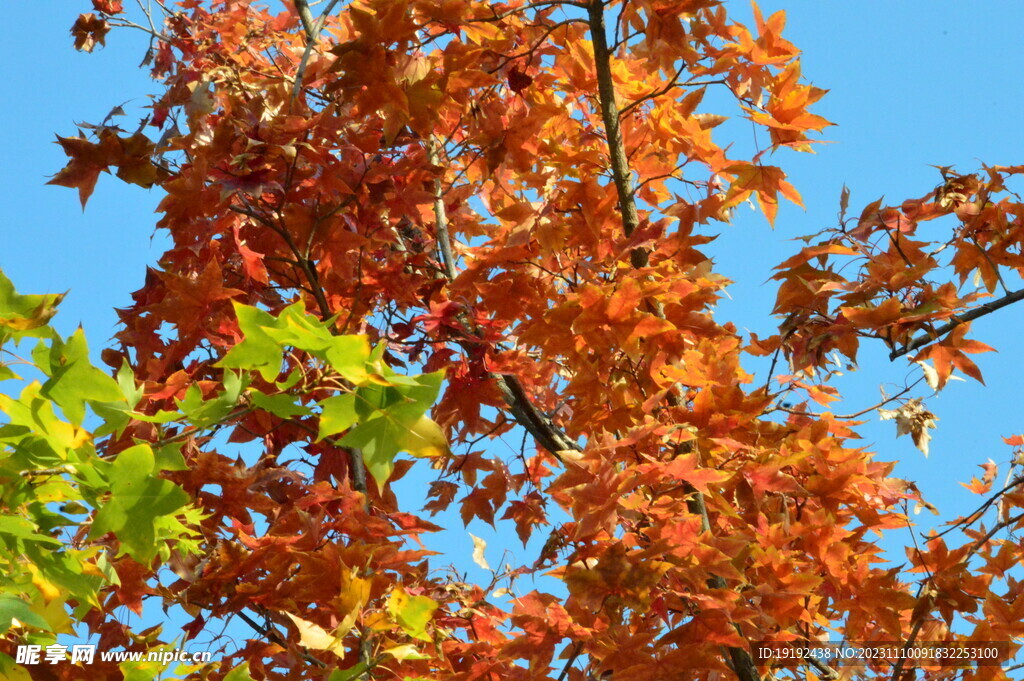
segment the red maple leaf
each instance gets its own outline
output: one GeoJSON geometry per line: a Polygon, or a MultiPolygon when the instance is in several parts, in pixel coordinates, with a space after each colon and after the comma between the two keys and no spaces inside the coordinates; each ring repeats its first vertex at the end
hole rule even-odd
{"type": "Polygon", "coordinates": [[[110,15],[117,14],[123,12],[123,0],[92,0],[93,6],[97,11],[110,15]]]}
{"type": "Polygon", "coordinates": [[[533,78],[527,75],[516,66],[513,66],[508,73],[508,80],[509,88],[514,92],[519,94],[533,83],[533,78]]]}

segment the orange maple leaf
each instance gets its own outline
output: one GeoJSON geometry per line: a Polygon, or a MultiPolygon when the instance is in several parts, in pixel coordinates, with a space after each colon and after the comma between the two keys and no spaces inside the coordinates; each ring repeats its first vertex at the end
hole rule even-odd
{"type": "Polygon", "coordinates": [[[780,167],[762,165],[755,163],[737,163],[727,167],[723,172],[735,176],[725,197],[724,207],[730,208],[736,206],[753,194],[769,222],[773,227],[778,208],[778,193],[802,208],[804,207],[800,193],[785,179],[786,175],[780,167]]]}

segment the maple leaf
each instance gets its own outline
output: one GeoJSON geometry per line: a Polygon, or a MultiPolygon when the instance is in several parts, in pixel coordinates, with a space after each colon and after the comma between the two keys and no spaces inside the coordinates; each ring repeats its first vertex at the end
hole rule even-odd
{"type": "Polygon", "coordinates": [[[483,488],[477,488],[465,497],[460,500],[461,507],[460,514],[465,526],[469,524],[474,517],[479,518],[490,525],[494,525],[495,508],[490,495],[483,488]]]}
{"type": "Polygon", "coordinates": [[[808,107],[826,94],[824,90],[800,83],[800,62],[793,62],[780,74],[773,85],[773,95],[766,107],[767,114],[747,107],[751,120],[766,126],[770,132],[773,146],[788,146],[801,151],[810,151],[810,144],[806,134],[810,130],[818,131],[831,124],[827,119],[808,112],[808,107]]]}
{"type": "Polygon", "coordinates": [[[332,652],[339,657],[344,657],[345,651],[343,640],[343,635],[335,636],[316,624],[301,618],[286,610],[284,614],[293,622],[300,634],[300,644],[312,650],[320,650],[332,652]]]}
{"type": "Polygon", "coordinates": [[[152,312],[160,315],[178,328],[183,335],[190,336],[197,329],[204,326],[215,306],[242,294],[242,290],[225,287],[220,264],[215,260],[208,263],[201,272],[183,276],[168,272],[157,272],[158,276],[166,288],[167,294],[160,302],[149,307],[152,312]]]}
{"type": "Polygon", "coordinates": [[[841,310],[845,318],[856,326],[875,329],[882,328],[900,319],[903,315],[903,308],[899,298],[891,297],[879,305],[859,307],[843,307],[841,310]]]}
{"type": "Polygon", "coordinates": [[[508,74],[508,83],[511,90],[517,94],[519,94],[533,83],[533,78],[527,75],[519,69],[518,65],[513,65],[508,74]]]}
{"type": "Polygon", "coordinates": [[[91,13],[79,15],[70,32],[74,38],[75,49],[88,52],[92,51],[96,44],[105,45],[105,37],[111,28],[105,19],[91,13]]]}
{"type": "Polygon", "coordinates": [[[546,522],[546,515],[543,508],[544,499],[538,492],[532,492],[523,499],[511,501],[502,519],[506,520],[510,519],[515,522],[517,534],[525,547],[535,527],[546,522]]]}
{"type": "Polygon", "coordinates": [[[897,427],[897,437],[908,433],[912,436],[915,446],[927,457],[929,453],[929,448],[928,444],[931,436],[928,430],[936,427],[937,417],[925,408],[920,398],[912,398],[895,410],[878,409],[881,420],[891,420],[895,419],[897,427]]]}
{"type": "Polygon", "coordinates": [[[78,189],[81,204],[84,208],[95,187],[99,174],[120,159],[121,153],[116,140],[116,134],[111,131],[103,131],[98,142],[91,142],[83,137],[57,137],[58,142],[70,159],[68,164],[47,183],[78,189]]]}
{"type": "Polygon", "coordinates": [[[128,183],[137,185],[145,188],[149,188],[167,178],[169,174],[167,170],[155,164],[152,159],[155,146],[153,142],[141,133],[136,133],[130,137],[118,139],[121,149],[121,156],[114,162],[118,166],[117,177],[128,183]]]}
{"type": "Polygon", "coordinates": [[[123,12],[123,0],[92,0],[93,6],[95,10],[110,15],[117,14],[123,12]]]}
{"type": "Polygon", "coordinates": [[[425,330],[431,333],[435,333],[444,328],[458,328],[458,322],[456,317],[462,309],[461,305],[454,301],[447,300],[445,301],[431,301],[429,313],[415,317],[412,322],[417,323],[422,322],[425,330]]]}
{"type": "Polygon", "coordinates": [[[742,475],[750,484],[756,496],[761,496],[768,492],[781,493],[793,495],[804,496],[808,493],[799,482],[790,475],[782,471],[778,465],[762,465],[745,468],[742,475]]]}
{"type": "Polygon", "coordinates": [[[773,226],[778,208],[778,195],[781,191],[783,196],[800,207],[804,207],[799,193],[786,179],[786,174],[779,167],[748,163],[732,164],[723,171],[734,176],[725,197],[724,207],[728,208],[736,206],[753,194],[769,222],[773,226]]]}
{"type": "Polygon", "coordinates": [[[980,480],[976,477],[972,478],[971,483],[960,483],[968,490],[975,494],[982,495],[988,494],[991,491],[992,485],[998,473],[998,467],[990,458],[986,464],[980,464],[984,471],[984,475],[980,480]]]}
{"type": "Polygon", "coordinates": [[[236,247],[243,262],[243,269],[247,277],[259,283],[264,284],[269,283],[269,276],[264,261],[265,256],[253,250],[240,235],[241,227],[237,225],[234,229],[234,235],[236,247]]]}
{"type": "Polygon", "coordinates": [[[952,370],[956,368],[966,375],[984,384],[983,378],[980,370],[974,362],[965,355],[995,351],[990,346],[979,341],[964,339],[970,328],[970,323],[959,324],[946,338],[940,342],[927,347],[915,356],[914,361],[921,363],[928,359],[932,361],[936,376],[935,383],[937,389],[942,389],[950,379],[952,370]]]}

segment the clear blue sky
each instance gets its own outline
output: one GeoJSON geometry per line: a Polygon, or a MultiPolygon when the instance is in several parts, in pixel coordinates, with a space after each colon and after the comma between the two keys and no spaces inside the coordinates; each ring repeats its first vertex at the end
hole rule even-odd
{"type": "MultiPolygon", "coordinates": [[[[721,273],[737,281],[718,316],[763,335],[773,327],[769,313],[775,296],[770,270],[797,247],[788,240],[834,224],[843,183],[852,189],[851,212],[884,194],[895,202],[922,195],[940,179],[929,163],[973,171],[979,163],[1016,164],[1024,162],[1019,112],[1024,111],[1019,27],[1024,25],[1024,2],[987,0],[970,6],[921,0],[841,2],[801,1],[761,3],[766,15],[785,6],[789,19],[785,36],[804,50],[803,69],[808,80],[831,91],[814,111],[838,124],[827,130],[815,156],[781,152],[777,158],[804,197],[807,210],[783,205],[773,232],[759,214],[742,207],[735,221],[710,248],[721,273]]],[[[0,176],[4,215],[0,239],[0,265],[24,293],[71,290],[56,321],[64,333],[82,322],[96,354],[116,330],[113,308],[130,303],[129,293],[142,285],[145,269],[163,252],[166,236],[152,233],[159,192],[146,192],[104,175],[83,214],[75,191],[43,184],[65,161],[53,135],[74,135],[76,121],[99,123],[113,106],[128,102],[122,127],[133,130],[154,87],[137,67],[147,47],[143,34],[117,30],[108,36],[108,46],[91,55],[73,52],[68,30],[77,12],[89,11],[90,2],[38,1],[6,4],[0,31],[0,56],[7,96],[0,110],[0,176]]],[[[999,437],[1024,431],[1018,405],[1020,363],[1017,338],[1024,308],[1014,306],[974,324],[974,335],[1002,352],[976,357],[989,385],[953,383],[927,406],[941,418],[932,442],[930,459],[925,460],[906,437],[896,441],[893,424],[875,422],[859,429],[884,459],[901,459],[896,475],[916,480],[947,519],[974,507],[979,501],[956,483],[968,480],[988,457],[1004,464],[1011,453],[999,437]]],[[[848,400],[838,410],[856,411],[877,401],[880,383],[901,383],[908,371],[905,362],[888,363],[883,347],[867,344],[861,351],[861,370],[839,384],[848,400]]],[[[457,561],[479,579],[485,576],[466,560],[472,547],[459,526],[451,533],[457,561]]],[[[498,565],[502,539],[492,537],[491,564],[498,565]]],[[[749,17],[747,3],[729,2],[732,11],[749,17]]],[[[753,143],[749,137],[735,140],[739,149],[753,143]]]]}

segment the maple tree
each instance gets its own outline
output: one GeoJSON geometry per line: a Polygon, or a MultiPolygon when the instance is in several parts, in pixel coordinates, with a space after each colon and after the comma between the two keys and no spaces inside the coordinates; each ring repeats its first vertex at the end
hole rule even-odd
{"type": "MultiPolygon", "coordinates": [[[[130,133],[106,121],[59,141],[70,160],[51,183],[75,188],[84,206],[102,173],[164,192],[158,225],[174,242],[119,316],[124,327],[102,357],[136,396],[95,442],[112,467],[173,440],[183,463],[154,478],[184,492],[198,511],[158,555],[109,524],[99,497],[75,546],[86,565],[106,561],[121,579],[97,586],[107,598],[75,612],[104,645],[163,646],[158,631],[136,637],[110,613],[151,596],[190,613],[189,637],[218,620],[243,619],[254,636],[194,676],[208,679],[632,679],[913,678],[913,667],[887,658],[848,668],[821,659],[761,659],[758,644],[828,640],[914,644],[1005,642],[997,664],[965,668],[926,664],[930,678],[1006,679],[1024,629],[1019,580],[1023,437],[1011,437],[1010,475],[1000,488],[993,463],[967,489],[985,498],[977,510],[908,550],[904,568],[886,565],[877,538],[910,522],[911,505],[927,506],[912,482],[891,478],[893,465],[854,443],[859,419],[877,410],[925,452],[935,419],[923,400],[957,373],[982,380],[972,355],[992,348],[968,336],[971,321],[1024,298],[1005,281],[1023,273],[1024,205],[1008,187],[1024,167],[986,167],[970,175],[943,168],[940,183],[897,205],[869,204],[854,218],[844,193],[839,221],[778,267],[777,335],[745,335],[713,315],[728,280],[712,267],[709,244],[738,205],[751,201],[774,223],[780,199],[802,201],[770,153],[809,150],[827,121],[809,110],[826,92],[802,80],[798,49],[783,37],[784,13],[737,24],[717,0],[358,0],[268,7],[246,0],[157,2],[156,14],[136,21],[118,1],[98,0],[71,28],[76,48],[93,51],[115,27],[143,30],[153,39],[145,61],[161,88],[141,129],[130,133]],[[430,476],[425,512],[457,508],[463,520],[509,525],[522,541],[548,536],[534,560],[496,572],[490,585],[449,578],[419,540],[438,527],[401,506],[391,484],[414,470],[430,476]],[[922,380],[852,416],[831,413],[837,368],[855,360],[863,340],[918,366],[922,380]],[[771,145],[747,158],[734,154],[715,129],[738,115],[768,134],[771,145]],[[482,444],[517,428],[534,446],[510,456],[482,444]],[[557,580],[557,589],[523,587],[541,574],[557,580]],[[921,235],[918,225],[933,219],[946,226],[921,235]]],[[[4,653],[63,595],[43,577],[28,581],[8,616],[4,653]]],[[[57,678],[120,678],[121,670],[59,665],[57,678]]],[[[90,401],[97,414],[124,393],[90,401]]]]}

